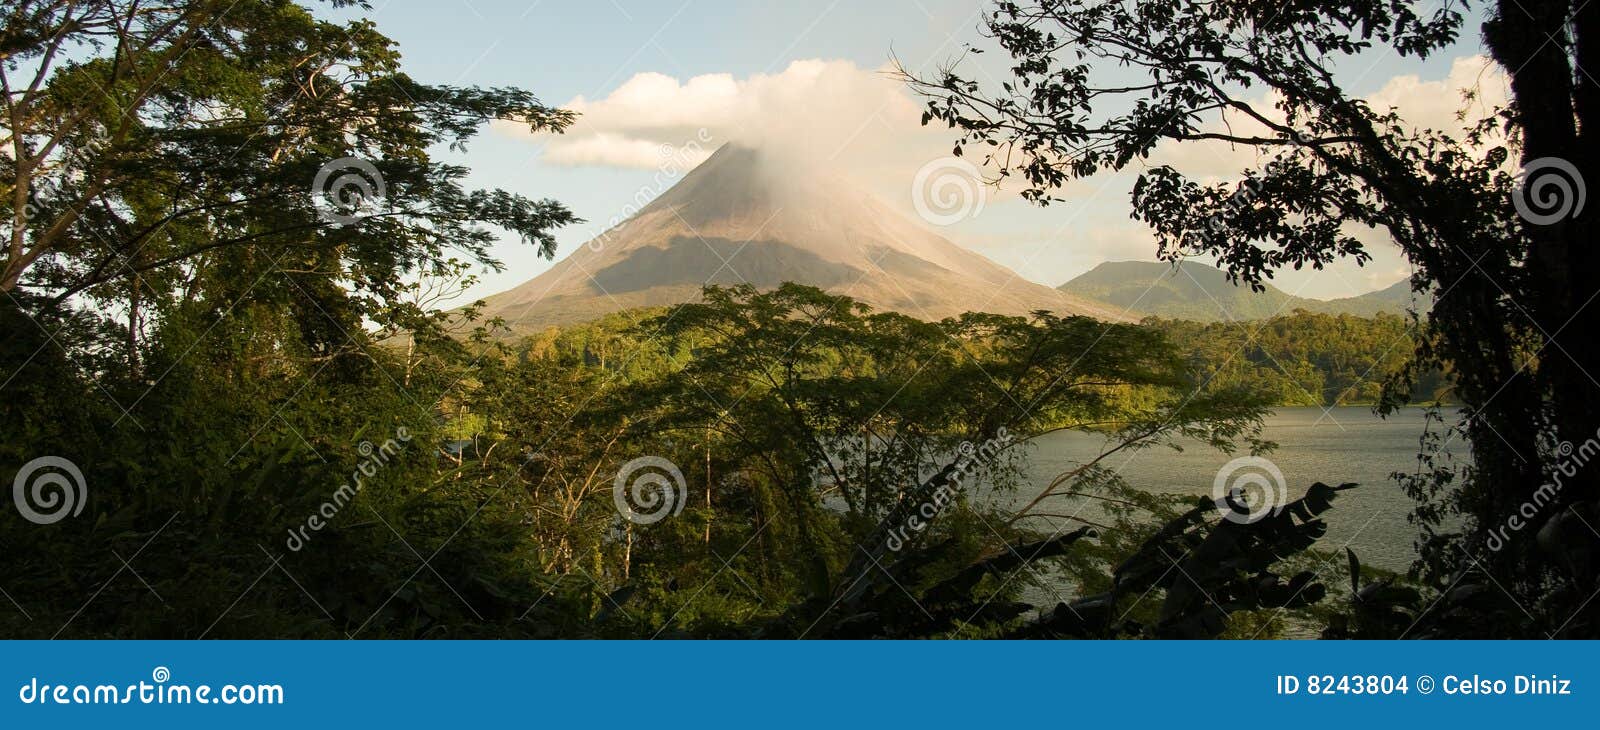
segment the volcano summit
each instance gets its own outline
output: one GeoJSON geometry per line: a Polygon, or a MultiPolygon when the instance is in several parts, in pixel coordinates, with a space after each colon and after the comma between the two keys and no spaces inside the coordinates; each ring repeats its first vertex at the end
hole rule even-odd
{"type": "Polygon", "coordinates": [[[764,290],[790,280],[852,297],[880,310],[893,310],[930,321],[972,310],[1014,315],[1039,310],[1117,320],[1126,318],[1108,306],[1039,285],[910,221],[870,195],[830,175],[778,163],[763,151],[727,144],[632,217],[580,247],[544,273],[512,289],[486,298],[485,315],[503,317],[517,332],[582,321],[627,308],[668,305],[697,300],[702,286],[747,283],[764,290]]]}

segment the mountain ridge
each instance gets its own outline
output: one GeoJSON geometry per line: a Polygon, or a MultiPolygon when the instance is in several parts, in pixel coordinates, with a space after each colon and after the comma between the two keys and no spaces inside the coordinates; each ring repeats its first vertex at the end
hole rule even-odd
{"type": "Polygon", "coordinates": [[[1256,292],[1228,281],[1223,270],[1194,261],[1180,261],[1177,265],[1161,262],[1131,261],[1109,261],[1057,287],[1062,291],[1120,309],[1132,316],[1154,316],[1210,322],[1260,319],[1292,312],[1299,309],[1317,313],[1371,316],[1381,313],[1404,314],[1413,302],[1423,304],[1411,291],[1409,281],[1404,279],[1383,289],[1356,296],[1330,300],[1317,300],[1288,294],[1266,282],[1264,291],[1256,292]]]}

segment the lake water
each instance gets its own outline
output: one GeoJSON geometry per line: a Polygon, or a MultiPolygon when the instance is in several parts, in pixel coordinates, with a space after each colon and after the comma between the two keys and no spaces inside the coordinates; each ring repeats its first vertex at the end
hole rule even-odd
{"type": "MultiPolygon", "coordinates": [[[[1417,532],[1406,520],[1414,504],[1390,475],[1416,471],[1419,440],[1426,424],[1423,409],[1406,409],[1385,419],[1375,415],[1369,407],[1355,406],[1324,410],[1317,408],[1282,408],[1266,420],[1263,437],[1278,444],[1278,448],[1264,455],[1282,471],[1289,500],[1298,498],[1317,480],[1332,485],[1354,481],[1362,486],[1340,493],[1323,517],[1330,527],[1319,547],[1332,551],[1349,545],[1364,563],[1404,571],[1415,557],[1413,542],[1417,532]]],[[[1194,442],[1181,452],[1159,447],[1111,457],[1102,464],[1117,471],[1132,487],[1166,493],[1210,496],[1216,473],[1234,457],[1194,442]]],[[[1075,432],[1058,432],[1035,439],[1030,446],[1028,483],[1042,488],[1051,478],[1097,455],[1105,444],[1102,436],[1075,432]]],[[[1046,511],[1095,519],[1101,510],[1076,498],[1057,498],[1046,511]]],[[[1002,499],[1020,507],[1034,495],[1025,487],[1002,499]]],[[[1052,523],[1052,527],[1079,524],[1039,517],[1034,523],[1052,523]]],[[[1454,450],[1458,458],[1465,456],[1466,448],[1458,443],[1454,450]]]]}

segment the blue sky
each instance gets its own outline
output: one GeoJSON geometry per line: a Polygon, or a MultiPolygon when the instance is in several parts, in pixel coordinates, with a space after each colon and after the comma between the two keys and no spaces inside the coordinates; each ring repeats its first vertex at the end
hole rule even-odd
{"type": "MultiPolygon", "coordinates": [[[[992,49],[976,32],[983,3],[931,0],[804,2],[729,2],[702,0],[560,2],[509,0],[374,1],[369,17],[400,46],[408,73],[427,83],[524,87],[548,103],[586,109],[573,131],[557,141],[500,128],[485,131],[457,161],[472,167],[474,184],[560,200],[590,222],[561,231],[558,259],[596,234],[643,190],[650,191],[657,171],[595,151],[622,138],[679,145],[691,127],[713,130],[714,145],[765,128],[823,144],[826,155],[874,192],[910,213],[908,183],[921,161],[949,153],[949,131],[917,128],[914,99],[880,73],[892,54],[911,67],[928,71],[959,56],[965,42],[992,49]],[[693,117],[708,88],[727,108],[703,122],[693,117]],[[622,104],[622,97],[637,98],[647,89],[645,106],[622,104]],[[630,119],[657,113],[673,117],[670,122],[630,119]]],[[[952,240],[1010,266],[1029,279],[1054,286],[1107,259],[1154,259],[1154,246],[1128,215],[1128,177],[1080,184],[1068,202],[1039,210],[1004,190],[988,192],[983,212],[939,231],[952,240]]],[[[1456,49],[1422,63],[1389,54],[1344,70],[1350,90],[1407,103],[1436,99],[1416,112],[1419,117],[1442,117],[1459,105],[1451,87],[1483,79],[1469,59],[1479,52],[1473,36],[1456,49]]],[[[1404,275],[1406,265],[1377,240],[1378,262],[1361,271],[1344,265],[1329,272],[1287,272],[1278,286],[1312,297],[1345,296],[1386,286],[1404,275]]],[[[495,249],[508,270],[488,276],[470,295],[482,296],[515,286],[551,265],[511,239],[495,249]]],[[[1005,58],[997,50],[962,61],[972,74],[1000,77],[1005,58]]],[[[1238,157],[1226,151],[1196,160],[1201,173],[1225,174],[1238,157]]]]}

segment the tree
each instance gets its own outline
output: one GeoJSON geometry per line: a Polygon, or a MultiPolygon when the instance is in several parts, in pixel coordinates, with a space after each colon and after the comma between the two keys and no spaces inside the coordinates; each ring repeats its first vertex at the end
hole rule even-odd
{"type": "MultiPolygon", "coordinates": [[[[1038,313],[1025,317],[970,313],[931,324],[895,312],[874,313],[857,301],[791,282],[767,293],[745,286],[705,289],[703,302],[683,305],[641,328],[694,357],[681,368],[617,401],[639,420],[639,433],[672,439],[706,439],[719,473],[740,472],[747,482],[771,485],[778,508],[752,517],[766,534],[795,554],[771,561],[791,563],[805,591],[771,630],[785,635],[931,635],[969,624],[996,628],[1017,617],[1020,604],[1006,597],[1024,582],[1008,579],[1036,562],[1062,556],[1087,532],[1069,530],[1090,521],[1059,506],[1098,497],[1118,479],[1108,460],[1137,450],[1200,443],[1228,452],[1244,444],[1256,450],[1264,405],[1250,389],[1210,387],[1157,328],[1038,313]],[[1020,483],[1021,444],[1040,434],[1068,429],[1101,434],[1106,440],[1101,453],[1043,486],[1020,483]],[[906,589],[927,599],[922,607],[905,604],[906,589]],[[1016,505],[994,497],[1020,490],[1016,505]]],[[[1188,525],[1203,534],[1217,508],[1208,501],[1188,525]]]]}
{"type": "MultiPolygon", "coordinates": [[[[496,190],[468,190],[461,185],[468,170],[434,160],[429,151],[440,144],[460,148],[489,120],[514,121],[534,130],[560,131],[573,121],[573,113],[543,105],[527,90],[421,85],[402,72],[398,51],[369,21],[330,22],[289,0],[199,0],[155,4],[124,0],[28,1],[8,5],[0,35],[0,144],[0,214],[10,223],[0,263],[0,289],[32,310],[60,305],[81,295],[125,308],[130,342],[151,318],[177,303],[222,293],[221,307],[245,297],[295,299],[299,308],[333,313],[343,326],[358,321],[369,301],[394,298],[406,273],[449,268],[452,251],[482,265],[498,265],[487,253],[499,227],[553,255],[552,229],[576,220],[561,204],[496,190]]],[[[329,0],[329,7],[367,6],[350,0],[329,0]]],[[[330,337],[307,329],[307,338],[330,337]]]]}
{"type": "MultiPolygon", "coordinates": [[[[1594,469],[1578,470],[1553,497],[1538,492],[1553,479],[1561,451],[1595,438],[1600,421],[1600,351],[1585,334],[1600,325],[1600,312],[1587,306],[1597,291],[1593,271],[1594,206],[1582,207],[1583,183],[1596,178],[1597,85],[1593,74],[1600,8],[1566,0],[1506,1],[1490,6],[1482,31],[1493,57],[1511,79],[1512,102],[1463,136],[1413,127],[1391,110],[1376,109],[1340,86],[1340,64],[1368,53],[1428,58],[1454,42],[1465,25],[1466,3],[1448,2],[1429,13],[1399,0],[1311,0],[1282,3],[1065,0],[997,3],[985,26],[1012,59],[1011,78],[990,89],[950,68],[933,78],[905,77],[929,98],[923,122],[942,121],[961,133],[956,152],[977,145],[1002,176],[1019,175],[1030,199],[1047,204],[1069,180],[1140,165],[1161,142],[1220,141],[1254,149],[1263,161],[1233,184],[1201,185],[1166,165],[1142,170],[1132,190],[1133,216],[1153,227],[1164,259],[1213,255],[1233,278],[1257,286],[1275,270],[1370,257],[1351,229],[1367,225],[1387,232],[1416,267],[1412,289],[1440,293],[1425,321],[1411,375],[1446,367],[1454,374],[1474,458],[1470,469],[1432,469],[1407,483],[1418,504],[1424,572],[1444,585],[1487,582],[1479,568],[1533,613],[1522,628],[1539,636],[1565,624],[1596,586],[1595,564],[1556,560],[1541,549],[1593,551],[1596,536],[1572,529],[1595,515],[1600,478],[1594,469]],[[1486,534],[1514,515],[1531,524],[1499,550],[1486,549],[1486,534]],[[1550,540],[1532,538],[1546,525],[1557,525],[1550,540]],[[1540,505],[1533,516],[1520,515],[1528,502],[1540,505]],[[1521,159],[1523,174],[1514,176],[1511,158],[1521,159]]],[[[1412,389],[1405,375],[1390,382],[1390,407],[1412,389]]]]}

